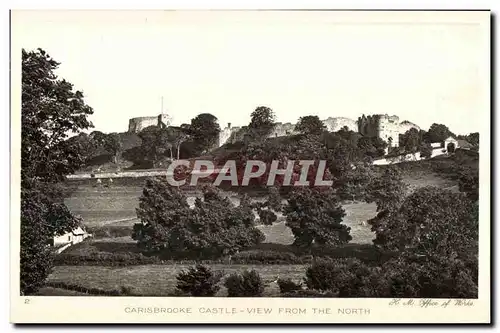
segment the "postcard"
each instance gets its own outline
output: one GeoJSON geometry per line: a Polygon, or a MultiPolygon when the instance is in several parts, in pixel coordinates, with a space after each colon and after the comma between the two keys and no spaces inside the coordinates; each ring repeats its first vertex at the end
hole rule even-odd
{"type": "Polygon", "coordinates": [[[491,95],[491,12],[485,11],[187,10],[12,10],[11,15],[11,321],[15,323],[331,323],[438,323],[487,324],[491,322],[491,254],[490,233],[491,95]]]}

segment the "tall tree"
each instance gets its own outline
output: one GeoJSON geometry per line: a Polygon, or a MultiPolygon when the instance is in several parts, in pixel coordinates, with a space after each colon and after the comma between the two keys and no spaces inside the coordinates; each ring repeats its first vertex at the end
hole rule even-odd
{"type": "Polygon", "coordinates": [[[145,128],[139,133],[139,137],[141,138],[142,142],[141,148],[143,152],[146,159],[152,163],[154,168],[162,158],[166,156],[166,152],[169,151],[171,160],[173,156],[172,151],[173,146],[171,140],[168,135],[168,129],[158,127],[153,125],[145,128]]]}
{"type": "Polygon", "coordinates": [[[219,138],[219,134],[221,130],[216,117],[211,114],[207,113],[199,114],[199,115],[192,119],[188,134],[190,134],[195,142],[197,146],[199,153],[203,153],[209,150],[214,147],[217,142],[219,138]]]}
{"type": "Polygon", "coordinates": [[[318,135],[322,133],[322,132],[326,130],[326,126],[324,124],[319,118],[318,116],[303,116],[305,117],[300,117],[295,127],[295,130],[303,134],[309,134],[318,135]]]}
{"type": "Polygon", "coordinates": [[[77,139],[67,140],[69,132],[78,133],[93,126],[86,117],[93,113],[92,108],[85,104],[82,92],[74,91],[71,83],[57,77],[54,72],[60,65],[43,50],[27,51],[22,49],[22,100],[21,119],[22,123],[21,140],[21,240],[20,266],[21,294],[33,294],[43,285],[52,268],[51,250],[48,245],[53,237],[70,230],[81,222],[73,216],[63,201],[61,191],[57,188],[56,183],[82,166],[85,160],[81,155],[81,150],[77,139]]]}
{"type": "Polygon", "coordinates": [[[71,137],[64,142],[63,148],[66,152],[66,158],[68,159],[68,163],[72,165],[85,165],[92,157],[95,152],[99,146],[93,138],[87,134],[83,132],[79,134],[71,137]]]}
{"type": "Polygon", "coordinates": [[[413,154],[417,152],[422,142],[419,130],[418,130],[414,128],[410,128],[404,135],[400,136],[400,146],[404,148],[407,153],[411,153],[413,154]]]}
{"type": "Polygon", "coordinates": [[[167,130],[168,134],[167,134],[169,142],[173,145],[172,146],[176,151],[176,156],[178,160],[180,157],[180,149],[182,144],[187,141],[191,138],[189,129],[181,126],[182,127],[168,127],[167,130]]]}
{"type": "Polygon", "coordinates": [[[105,135],[103,143],[103,145],[106,151],[111,154],[113,163],[117,163],[119,159],[122,148],[122,142],[119,134],[117,133],[111,133],[106,135],[105,135]]]}
{"type": "Polygon", "coordinates": [[[248,132],[249,140],[256,141],[260,141],[266,139],[271,133],[275,126],[275,115],[272,109],[268,107],[264,106],[258,106],[251,114],[251,120],[248,127],[248,132]]]}
{"type": "Polygon", "coordinates": [[[59,79],[54,72],[60,64],[54,60],[42,49],[29,52],[22,50],[22,104],[21,173],[23,179],[36,177],[41,180],[48,181],[60,180],[64,175],[74,172],[81,165],[67,160],[64,148],[69,132],[77,133],[83,129],[93,127],[87,116],[93,113],[92,108],[84,103],[82,91],[73,91],[73,85],[64,79],[59,79]]]}
{"type": "Polygon", "coordinates": [[[435,124],[432,124],[427,134],[429,139],[431,143],[439,142],[443,142],[449,137],[454,135],[449,129],[446,125],[434,123],[435,124]]]}
{"type": "Polygon", "coordinates": [[[350,228],[341,223],[345,213],[337,198],[331,189],[321,191],[317,188],[313,189],[309,188],[300,188],[292,192],[284,209],[284,214],[286,217],[286,225],[291,229],[295,239],[294,245],[305,247],[309,247],[312,243],[332,245],[340,245],[348,243],[352,238],[350,235],[350,228]]]}

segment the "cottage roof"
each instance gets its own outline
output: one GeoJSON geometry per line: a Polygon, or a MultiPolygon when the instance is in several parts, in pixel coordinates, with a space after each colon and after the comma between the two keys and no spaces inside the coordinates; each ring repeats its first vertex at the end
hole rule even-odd
{"type": "Polygon", "coordinates": [[[87,233],[80,227],[75,228],[77,229],[72,230],[73,235],[83,235],[87,233]]]}
{"type": "Polygon", "coordinates": [[[473,146],[472,144],[465,140],[457,140],[458,144],[460,148],[472,148],[473,146]]]}

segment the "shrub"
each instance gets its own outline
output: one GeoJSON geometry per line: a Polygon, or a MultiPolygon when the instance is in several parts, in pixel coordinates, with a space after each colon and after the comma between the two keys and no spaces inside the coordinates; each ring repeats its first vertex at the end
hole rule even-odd
{"type": "Polygon", "coordinates": [[[330,291],[323,292],[316,290],[298,290],[294,291],[288,292],[282,294],[281,296],[283,297],[300,298],[329,298],[338,297],[338,294],[330,291]]]}
{"type": "Polygon", "coordinates": [[[221,272],[212,272],[209,267],[199,264],[194,267],[189,268],[189,270],[180,272],[177,276],[177,289],[192,296],[214,296],[220,288],[218,284],[222,277],[221,272]]]}
{"type": "Polygon", "coordinates": [[[267,251],[261,250],[250,250],[248,251],[242,252],[235,254],[232,258],[232,263],[249,264],[297,264],[302,263],[302,260],[293,253],[289,252],[267,251]]]}
{"type": "Polygon", "coordinates": [[[60,281],[61,282],[48,282],[46,285],[50,287],[69,290],[75,291],[91,295],[100,296],[127,296],[132,295],[131,288],[123,286],[118,290],[117,289],[107,290],[102,289],[98,288],[90,288],[74,284],[72,284],[60,281]]]}
{"type": "Polygon", "coordinates": [[[377,283],[378,269],[367,266],[357,259],[349,258],[350,259],[318,260],[309,267],[306,271],[306,276],[305,281],[308,288],[321,291],[330,291],[338,294],[339,297],[372,297],[377,294],[378,282],[377,283]]]}
{"type": "Polygon", "coordinates": [[[280,289],[280,293],[287,293],[297,291],[302,289],[302,287],[300,283],[298,284],[292,281],[292,280],[288,278],[286,279],[278,279],[278,281],[277,282],[280,289]]]}
{"type": "Polygon", "coordinates": [[[133,231],[133,226],[101,226],[99,227],[88,227],[87,230],[90,234],[92,234],[94,239],[101,238],[110,238],[130,236],[133,231]]]}
{"type": "Polygon", "coordinates": [[[120,294],[123,295],[133,295],[133,288],[128,286],[121,286],[120,289],[120,294]]]}
{"type": "Polygon", "coordinates": [[[423,143],[419,148],[420,150],[420,154],[421,158],[430,158],[432,155],[432,150],[433,152],[432,146],[428,143],[423,143]]]}
{"type": "Polygon", "coordinates": [[[271,225],[277,220],[277,216],[273,211],[269,210],[264,210],[260,209],[262,210],[258,210],[259,218],[260,216],[260,221],[265,225],[271,225]]]}
{"type": "Polygon", "coordinates": [[[259,274],[254,270],[249,271],[245,269],[241,274],[235,273],[226,278],[224,285],[227,289],[229,297],[252,297],[261,296],[264,290],[264,285],[262,280],[259,274]]]}
{"type": "Polygon", "coordinates": [[[411,298],[478,298],[478,281],[477,258],[472,257],[468,259],[453,259],[445,257],[427,257],[413,258],[410,256],[403,255],[385,263],[380,271],[379,280],[380,285],[385,287],[387,291],[387,295],[391,297],[411,298]]]}
{"type": "Polygon", "coordinates": [[[156,264],[161,262],[157,257],[147,257],[140,253],[121,252],[117,253],[99,252],[93,252],[82,254],[64,253],[64,252],[54,257],[54,265],[73,265],[77,266],[81,265],[106,266],[118,266],[139,265],[156,264]]]}

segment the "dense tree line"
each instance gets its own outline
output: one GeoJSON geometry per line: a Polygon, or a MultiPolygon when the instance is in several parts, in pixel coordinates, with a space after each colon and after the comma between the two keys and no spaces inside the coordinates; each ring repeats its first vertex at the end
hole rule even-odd
{"type": "Polygon", "coordinates": [[[21,213],[20,292],[25,295],[34,294],[44,283],[52,268],[52,250],[49,246],[53,237],[70,231],[81,222],[72,214],[63,202],[63,194],[58,184],[68,174],[73,172],[82,166],[87,158],[85,153],[90,145],[85,134],[78,135],[81,131],[93,127],[87,117],[93,113],[92,108],[85,103],[82,92],[73,90],[73,85],[65,80],[57,77],[54,72],[60,65],[43,50],[27,51],[23,49],[22,53],[21,164],[21,213]],[[68,140],[70,133],[76,135],[68,140]]]}

